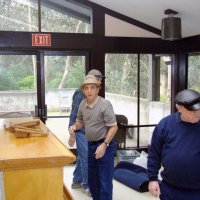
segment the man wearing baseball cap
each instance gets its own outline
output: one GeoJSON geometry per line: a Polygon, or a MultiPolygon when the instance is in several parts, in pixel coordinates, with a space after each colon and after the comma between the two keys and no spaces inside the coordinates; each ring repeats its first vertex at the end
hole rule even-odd
{"type": "Polygon", "coordinates": [[[154,130],[148,157],[148,167],[147,171],[149,176],[149,191],[154,196],[159,196],[161,200],[190,200],[199,200],[200,198],[200,149],[200,92],[190,89],[186,89],[178,93],[175,98],[177,112],[170,115],[161,120],[154,130]],[[161,173],[162,179],[161,186],[158,181],[158,173],[162,165],[163,169],[161,173]]]}
{"type": "Polygon", "coordinates": [[[98,78],[105,78],[104,74],[103,76],[102,74],[99,70],[95,69],[93,69],[89,71],[88,75],[92,75],[98,78]]]}
{"type": "MultiPolygon", "coordinates": [[[[82,190],[86,195],[91,196],[90,189],[89,191],[88,184],[88,142],[85,136],[84,128],[81,129],[76,131],[74,135],[70,135],[69,140],[68,142],[70,146],[73,146],[76,141],[77,153],[77,160],[74,172],[73,173],[73,177],[72,186],[71,184],[72,189],[81,188],[82,188],[82,190]]],[[[73,124],[75,123],[80,102],[85,98],[85,97],[80,88],[74,92],[72,102],[72,108],[69,120],[69,127],[73,124]]],[[[103,77],[104,77],[100,71],[96,69],[91,69],[88,74],[93,75],[97,78],[100,84],[101,82],[103,77]]]]}
{"type": "Polygon", "coordinates": [[[87,75],[84,80],[82,86],[81,84],[81,89],[86,97],[80,104],[78,111],[77,118],[76,122],[71,126],[69,128],[70,133],[73,134],[78,130],[84,127],[85,129],[85,134],[88,141],[88,180],[89,188],[92,194],[93,200],[112,200],[112,193],[113,183],[112,185],[114,166],[114,158],[117,147],[117,144],[113,140],[117,130],[117,124],[116,119],[113,108],[110,102],[102,97],[98,96],[100,88],[100,84],[96,77],[92,75],[87,75]]]}

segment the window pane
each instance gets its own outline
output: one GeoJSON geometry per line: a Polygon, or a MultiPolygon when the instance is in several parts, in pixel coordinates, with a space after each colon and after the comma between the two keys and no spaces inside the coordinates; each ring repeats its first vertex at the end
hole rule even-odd
{"type": "Polygon", "coordinates": [[[73,2],[67,1],[62,0],[60,1],[54,1],[56,2],[46,1],[42,2],[41,12],[42,24],[42,31],[45,32],[58,32],[77,33],[91,33],[92,28],[91,27],[91,10],[87,8],[77,4],[71,3],[73,2]]]}
{"type": "Polygon", "coordinates": [[[152,124],[156,124],[164,117],[170,114],[171,85],[171,62],[164,59],[171,59],[163,56],[155,58],[155,62],[153,62],[153,58],[151,54],[106,54],[105,63],[106,78],[105,83],[106,92],[105,97],[110,100],[113,106],[115,113],[125,115],[128,119],[128,124],[138,126],[136,127],[129,128],[129,133],[126,138],[127,143],[126,147],[133,147],[137,146],[137,142],[139,142],[139,146],[147,146],[151,136],[153,128],[152,124]],[[144,125],[150,125],[150,127],[141,127],[144,125]],[[139,133],[139,138],[137,137],[137,133],[139,133]],[[139,113],[139,120],[137,117],[139,113]],[[137,90],[139,85],[139,91],[137,90]]]}
{"type": "Polygon", "coordinates": [[[138,140],[137,135],[137,130],[139,129],[135,128],[128,128],[128,133],[126,137],[126,148],[136,147],[137,145],[137,138],[138,140]]]}
{"type": "Polygon", "coordinates": [[[3,31],[30,31],[30,32],[34,31],[38,31],[38,16],[37,3],[36,5],[33,1],[25,0],[1,0],[0,3],[0,30],[3,31]]]}
{"type": "Polygon", "coordinates": [[[150,81],[151,77],[150,72],[150,70],[152,66],[152,56],[147,54],[142,54],[144,55],[140,55],[140,92],[140,123],[143,124],[149,124],[149,106],[150,100],[149,95],[151,89],[152,91],[152,86],[149,81],[150,81]]]}
{"type": "Polygon", "coordinates": [[[139,139],[140,143],[139,145],[145,147],[143,146],[148,146],[150,143],[151,138],[152,134],[152,129],[154,129],[154,126],[153,128],[151,127],[143,127],[145,128],[140,128],[140,141],[139,139]]]}
{"type": "MultiPolygon", "coordinates": [[[[141,55],[141,59],[144,59],[142,63],[145,63],[144,61],[146,60],[147,65],[146,65],[145,69],[148,69],[149,79],[147,83],[148,93],[144,100],[145,104],[139,104],[144,106],[144,108],[140,110],[142,111],[140,115],[141,124],[155,124],[159,123],[160,120],[171,113],[170,104],[171,106],[171,57],[169,56],[160,56],[155,58],[155,65],[152,65],[152,57],[148,55],[144,55],[144,57],[142,56],[141,55]],[[144,58],[145,56],[146,58],[145,60],[144,58]]],[[[144,129],[140,129],[140,145],[144,146],[146,144],[150,143],[152,133],[155,127],[149,127],[144,129]]],[[[141,64],[141,68],[144,67],[143,64],[141,64]]],[[[142,81],[142,76],[141,79],[142,81]]]]}
{"type": "Polygon", "coordinates": [[[157,64],[153,65],[152,64],[152,56],[147,54],[144,54],[140,56],[140,123],[143,124],[156,124],[164,117],[170,114],[170,110],[171,88],[171,63],[164,60],[171,58],[164,56],[162,56],[158,58],[154,58],[159,62],[154,62],[157,64]]]}
{"type": "Polygon", "coordinates": [[[138,147],[137,146],[137,142],[139,138],[139,145],[141,147],[147,147],[150,143],[151,138],[154,127],[140,127],[139,130],[139,137],[138,139],[137,134],[138,129],[136,128],[128,128],[128,132],[126,138],[126,148],[138,147]]]}
{"type": "Polygon", "coordinates": [[[113,106],[115,113],[125,115],[128,119],[128,123],[131,124],[136,124],[137,122],[137,99],[136,95],[137,87],[137,55],[133,54],[106,54],[106,70],[105,68],[106,73],[105,86],[106,84],[105,91],[105,98],[110,100],[113,106]]]}
{"type": "Polygon", "coordinates": [[[1,82],[0,87],[0,117],[20,117],[31,116],[34,112],[35,106],[37,102],[36,81],[36,55],[0,55],[0,78],[1,82]]]}
{"type": "Polygon", "coordinates": [[[199,79],[200,75],[200,55],[197,55],[193,56],[189,56],[188,61],[189,62],[188,67],[188,87],[189,89],[193,89],[199,91],[200,93],[200,77],[199,79]]]}
{"type": "Polygon", "coordinates": [[[83,79],[85,75],[85,57],[83,56],[45,56],[45,90],[47,109],[47,115],[50,116],[68,115],[71,113],[69,113],[71,109],[72,99],[73,94],[76,89],[79,88],[83,81],[83,79]]]}

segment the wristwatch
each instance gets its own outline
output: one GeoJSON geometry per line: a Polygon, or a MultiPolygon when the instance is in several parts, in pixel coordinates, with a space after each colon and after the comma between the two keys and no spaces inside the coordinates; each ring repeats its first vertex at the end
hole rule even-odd
{"type": "Polygon", "coordinates": [[[108,148],[109,144],[109,143],[105,141],[103,142],[108,148]]]}

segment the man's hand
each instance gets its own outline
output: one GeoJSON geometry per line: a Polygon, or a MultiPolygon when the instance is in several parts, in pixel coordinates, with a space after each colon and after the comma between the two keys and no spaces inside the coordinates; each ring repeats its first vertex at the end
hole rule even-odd
{"type": "Polygon", "coordinates": [[[70,134],[69,141],[68,139],[68,144],[72,147],[75,143],[75,135],[74,134],[70,134]]]}
{"type": "Polygon", "coordinates": [[[98,147],[96,150],[95,154],[96,154],[95,158],[98,159],[103,157],[105,153],[107,147],[105,143],[103,143],[99,146],[98,147]]]}
{"type": "Polygon", "coordinates": [[[70,135],[74,135],[76,130],[76,126],[75,125],[71,125],[73,126],[70,126],[68,130],[70,134],[70,135]]]}
{"type": "Polygon", "coordinates": [[[150,193],[155,197],[159,197],[160,195],[160,187],[158,181],[150,181],[148,187],[150,193]]]}

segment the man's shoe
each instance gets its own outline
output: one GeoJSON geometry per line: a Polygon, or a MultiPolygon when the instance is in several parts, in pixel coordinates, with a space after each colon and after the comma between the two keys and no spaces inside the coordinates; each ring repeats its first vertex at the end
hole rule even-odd
{"type": "Polygon", "coordinates": [[[81,183],[72,183],[71,186],[72,189],[82,188],[82,187],[81,183]]]}
{"type": "Polygon", "coordinates": [[[91,194],[89,188],[82,188],[82,192],[88,196],[91,197],[93,196],[91,194]]]}

